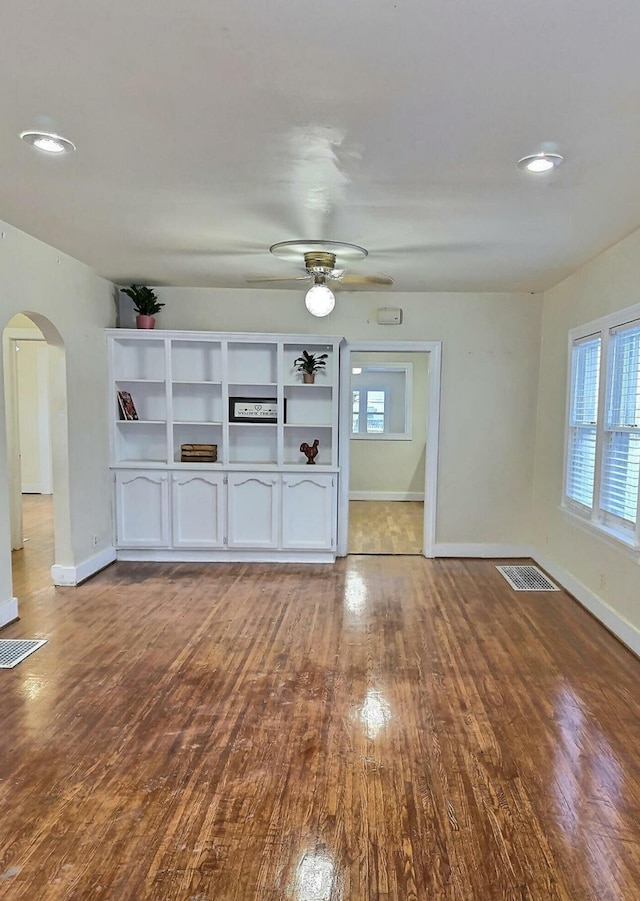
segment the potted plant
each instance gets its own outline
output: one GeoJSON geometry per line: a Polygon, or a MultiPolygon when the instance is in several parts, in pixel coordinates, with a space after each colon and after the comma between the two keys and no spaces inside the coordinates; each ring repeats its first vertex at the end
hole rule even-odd
{"type": "Polygon", "coordinates": [[[135,310],[137,314],[136,321],[137,328],[142,329],[153,329],[155,326],[155,316],[165,304],[158,302],[156,294],[150,287],[132,284],[128,287],[122,289],[124,293],[130,297],[133,301],[135,310]]]}
{"type": "Polygon", "coordinates": [[[294,365],[297,371],[303,373],[303,382],[309,384],[313,384],[315,380],[315,373],[323,370],[326,364],[326,360],[328,357],[328,353],[319,354],[309,353],[303,349],[302,355],[294,360],[294,365]]]}

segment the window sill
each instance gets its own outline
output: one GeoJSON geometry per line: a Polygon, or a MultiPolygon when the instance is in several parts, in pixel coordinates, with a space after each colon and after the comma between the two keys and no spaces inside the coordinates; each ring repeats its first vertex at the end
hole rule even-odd
{"type": "Polygon", "coordinates": [[[350,438],[358,440],[382,440],[405,441],[412,441],[412,436],[408,434],[394,433],[382,433],[384,432],[377,433],[373,432],[365,433],[359,433],[352,432],[350,438]]]}
{"type": "Polygon", "coordinates": [[[588,534],[597,537],[610,546],[622,552],[640,565],[640,548],[620,534],[604,526],[595,524],[579,515],[568,507],[561,505],[559,508],[562,516],[570,524],[577,527],[588,534]]]}

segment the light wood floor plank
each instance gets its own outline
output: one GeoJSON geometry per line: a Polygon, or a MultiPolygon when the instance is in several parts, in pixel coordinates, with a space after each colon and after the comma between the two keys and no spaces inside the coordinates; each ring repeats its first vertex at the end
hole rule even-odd
{"type": "Polygon", "coordinates": [[[46,637],[50,642],[12,670],[0,671],[0,896],[4,899],[202,901],[371,901],[375,899],[579,901],[640,898],[640,663],[564,593],[513,592],[490,561],[354,556],[332,566],[259,564],[116,564],[78,588],[31,587],[20,599],[22,620],[4,630],[2,637],[46,637]]]}
{"type": "Polygon", "coordinates": [[[407,501],[349,501],[349,527],[348,550],[351,554],[421,555],[423,548],[423,528],[424,506],[423,502],[407,501]]]}

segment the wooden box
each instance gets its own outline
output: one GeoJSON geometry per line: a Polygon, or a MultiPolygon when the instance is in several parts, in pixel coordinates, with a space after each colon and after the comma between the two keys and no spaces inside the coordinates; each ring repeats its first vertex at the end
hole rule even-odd
{"type": "Polygon", "coordinates": [[[181,462],[197,462],[206,463],[217,462],[217,445],[213,444],[181,444],[181,462]]]}

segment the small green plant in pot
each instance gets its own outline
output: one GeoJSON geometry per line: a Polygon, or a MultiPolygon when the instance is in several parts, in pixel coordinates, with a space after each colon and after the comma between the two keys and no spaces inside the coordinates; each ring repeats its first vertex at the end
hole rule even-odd
{"type": "Polygon", "coordinates": [[[304,383],[313,384],[315,380],[315,374],[319,371],[323,371],[328,357],[328,353],[318,354],[314,354],[303,350],[302,355],[294,360],[294,365],[297,371],[302,373],[304,383]]]}
{"type": "Polygon", "coordinates": [[[128,287],[121,290],[132,299],[137,316],[136,321],[137,328],[142,328],[151,329],[155,327],[155,316],[165,304],[159,302],[156,294],[150,287],[132,284],[128,287]]]}

